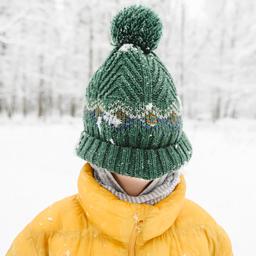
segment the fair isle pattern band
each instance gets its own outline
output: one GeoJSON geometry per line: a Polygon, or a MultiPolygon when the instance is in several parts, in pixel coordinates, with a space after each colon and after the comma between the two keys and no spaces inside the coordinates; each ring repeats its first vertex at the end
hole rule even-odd
{"type": "Polygon", "coordinates": [[[180,181],[180,171],[178,170],[175,172],[169,172],[158,178],[152,181],[140,194],[136,196],[132,196],[126,193],[122,188],[117,182],[109,170],[102,168],[90,163],[94,170],[93,174],[95,178],[98,182],[100,184],[120,199],[128,202],[135,203],[145,203],[153,205],[157,203],[166,197],[174,190],[176,186],[180,181]]]}
{"type": "Polygon", "coordinates": [[[90,103],[90,106],[85,106],[84,110],[94,114],[97,121],[98,127],[100,131],[100,125],[102,121],[106,122],[110,125],[112,125],[117,128],[122,126],[122,124],[127,124],[131,122],[131,120],[137,119],[142,121],[146,126],[154,127],[158,125],[159,123],[164,122],[168,123],[173,126],[181,124],[181,105],[179,97],[177,96],[176,100],[173,101],[167,109],[162,110],[158,108],[151,103],[146,104],[137,104],[136,108],[128,106],[119,100],[116,101],[110,105],[106,107],[101,99],[90,103]]]}
{"type": "Polygon", "coordinates": [[[113,103],[106,106],[104,104],[103,100],[99,99],[96,100],[91,102],[87,105],[87,110],[94,110],[98,107],[100,112],[101,109],[105,109],[107,111],[111,114],[115,114],[118,110],[123,110],[124,114],[132,118],[143,118],[145,114],[146,115],[150,113],[152,113],[160,118],[168,118],[174,111],[176,115],[181,115],[182,111],[182,105],[179,96],[176,95],[176,99],[172,101],[172,103],[165,109],[161,109],[155,106],[154,106],[152,102],[147,104],[141,103],[137,103],[136,106],[130,106],[126,104],[120,100],[116,99],[113,103]]]}

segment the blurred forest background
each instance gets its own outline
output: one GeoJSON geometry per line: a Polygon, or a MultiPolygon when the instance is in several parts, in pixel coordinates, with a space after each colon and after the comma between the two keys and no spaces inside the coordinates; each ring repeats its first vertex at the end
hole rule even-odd
{"type": "Polygon", "coordinates": [[[225,0],[195,0],[191,1],[179,0],[137,1],[113,0],[109,1],[97,0],[86,1],[82,0],[69,1],[65,0],[0,0],[0,117],[31,116],[47,118],[53,116],[81,116],[85,90],[91,76],[106,58],[112,48],[110,34],[110,22],[114,15],[124,6],[134,3],[140,3],[150,6],[159,14],[164,26],[163,35],[156,52],[168,68],[174,79],[183,103],[183,111],[185,116],[192,119],[198,119],[217,120],[223,118],[256,118],[256,0],[231,1],[225,0]]]}
{"type": "Polygon", "coordinates": [[[148,6],[157,12],[163,22],[163,34],[156,52],[171,73],[183,104],[184,128],[193,145],[193,157],[184,171],[187,183],[187,196],[207,210],[224,228],[230,236],[234,250],[234,255],[255,255],[256,205],[255,199],[256,177],[255,167],[256,137],[256,0],[146,0],[142,1],[118,0],[0,0],[0,171],[0,199],[2,206],[0,213],[0,255],[4,255],[13,240],[29,221],[51,203],[77,191],[77,182],[78,172],[84,161],[76,156],[74,150],[83,128],[82,115],[84,103],[85,90],[93,73],[97,70],[111,51],[110,23],[115,14],[125,6],[138,3],[148,6]]]}

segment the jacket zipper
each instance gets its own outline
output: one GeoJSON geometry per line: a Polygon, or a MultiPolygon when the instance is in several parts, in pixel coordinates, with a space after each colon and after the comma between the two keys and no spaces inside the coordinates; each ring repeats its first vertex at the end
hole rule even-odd
{"type": "Polygon", "coordinates": [[[136,254],[135,250],[137,234],[140,232],[140,227],[139,227],[142,222],[143,224],[143,220],[138,220],[140,221],[136,221],[133,227],[130,238],[128,248],[128,256],[136,256],[136,254]]]}

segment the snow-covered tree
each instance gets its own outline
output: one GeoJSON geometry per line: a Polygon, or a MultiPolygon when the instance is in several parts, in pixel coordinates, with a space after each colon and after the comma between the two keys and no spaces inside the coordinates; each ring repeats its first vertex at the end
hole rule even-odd
{"type": "MultiPolygon", "coordinates": [[[[30,115],[45,117],[52,115],[61,115],[81,116],[85,90],[91,76],[102,63],[109,53],[112,47],[110,43],[110,22],[114,15],[122,8],[131,4],[129,0],[93,0],[89,2],[81,0],[1,0],[0,5],[0,115],[6,115],[11,117],[15,114],[30,115]]],[[[156,52],[160,57],[169,70],[173,77],[184,106],[184,115],[190,118],[206,118],[214,120],[225,117],[256,117],[256,75],[255,71],[256,59],[256,4],[254,0],[246,0],[242,1],[234,0],[204,0],[187,1],[183,0],[145,0],[132,3],[141,3],[153,8],[159,14],[164,26],[163,35],[156,52]]]]}

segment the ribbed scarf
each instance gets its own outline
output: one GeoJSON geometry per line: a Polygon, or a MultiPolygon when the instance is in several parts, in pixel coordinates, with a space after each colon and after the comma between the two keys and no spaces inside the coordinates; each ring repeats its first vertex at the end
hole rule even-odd
{"type": "Polygon", "coordinates": [[[93,174],[95,178],[98,182],[100,184],[111,192],[119,198],[119,199],[134,203],[145,203],[153,205],[161,200],[170,194],[174,190],[176,186],[180,181],[180,171],[178,170],[174,172],[169,172],[162,176],[153,180],[140,194],[136,196],[132,196],[126,193],[126,192],[120,185],[116,180],[110,171],[104,168],[96,166],[95,164],[90,163],[93,169],[93,174]]]}

